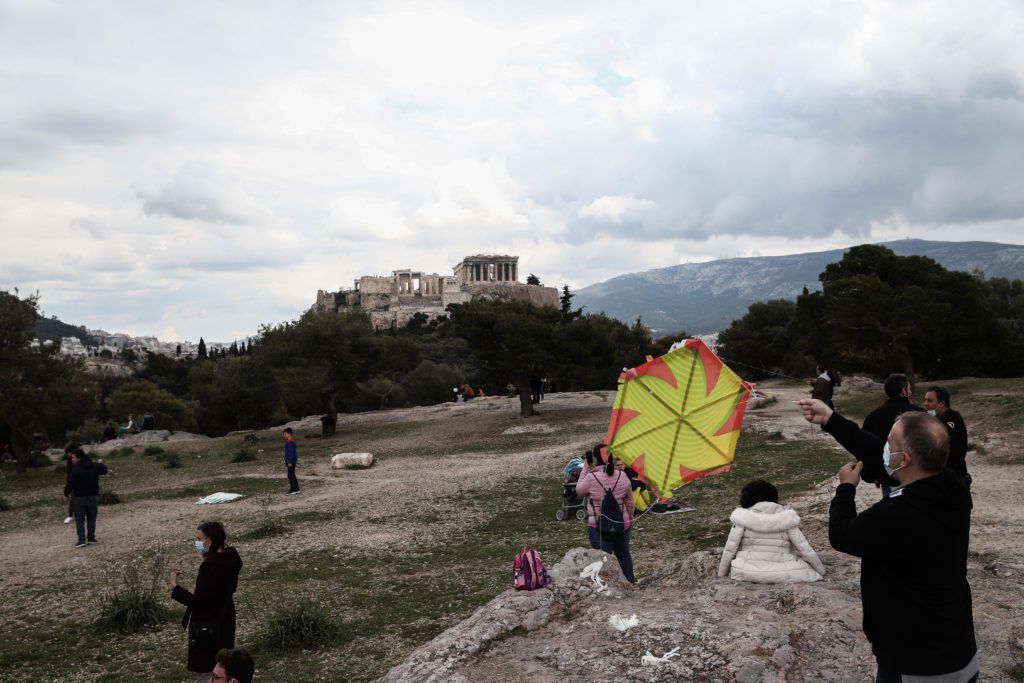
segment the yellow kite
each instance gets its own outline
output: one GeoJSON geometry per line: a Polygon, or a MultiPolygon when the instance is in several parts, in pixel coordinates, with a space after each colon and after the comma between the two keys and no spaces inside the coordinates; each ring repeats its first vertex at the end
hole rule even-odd
{"type": "Polygon", "coordinates": [[[688,339],[663,356],[626,371],[620,375],[617,393],[605,442],[613,454],[627,463],[662,500],[669,499],[675,489],[698,478],[727,471],[731,468],[745,410],[752,386],[741,379],[729,368],[700,340],[688,339]]]}

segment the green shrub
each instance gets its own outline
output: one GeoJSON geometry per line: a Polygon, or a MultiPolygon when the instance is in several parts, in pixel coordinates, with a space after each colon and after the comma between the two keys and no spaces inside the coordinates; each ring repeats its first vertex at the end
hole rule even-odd
{"type": "Polygon", "coordinates": [[[250,433],[243,436],[243,443],[256,443],[261,439],[258,435],[254,433],[250,433]]]}
{"type": "Polygon", "coordinates": [[[259,524],[249,531],[242,535],[242,539],[253,540],[279,535],[287,530],[287,526],[275,517],[270,508],[273,501],[273,496],[269,493],[262,493],[257,498],[257,502],[260,508],[259,519],[259,524]]]}
{"type": "Polygon", "coordinates": [[[230,462],[235,463],[252,462],[257,460],[256,454],[246,448],[242,448],[231,458],[230,462]]]}
{"type": "Polygon", "coordinates": [[[329,645],[351,639],[350,635],[344,634],[340,626],[332,620],[323,608],[311,602],[303,602],[296,605],[279,609],[272,615],[262,636],[258,641],[260,648],[268,651],[287,652],[316,648],[320,646],[329,645]]]}
{"type": "Polygon", "coordinates": [[[180,468],[182,465],[180,456],[178,453],[170,451],[166,451],[154,457],[156,461],[164,463],[164,469],[171,469],[180,468]]]}
{"type": "Polygon", "coordinates": [[[163,601],[165,573],[168,564],[166,549],[156,546],[145,550],[122,564],[112,566],[106,570],[106,577],[102,584],[106,589],[101,598],[99,625],[104,630],[125,633],[132,633],[146,626],[156,626],[167,620],[169,612],[163,601]]]}
{"type": "Polygon", "coordinates": [[[103,432],[106,427],[105,423],[95,419],[88,419],[76,429],[67,432],[67,438],[71,441],[75,441],[84,444],[96,442],[102,438],[103,432]]]}
{"type": "Polygon", "coordinates": [[[44,453],[40,451],[30,451],[27,456],[26,461],[26,467],[33,468],[52,467],[53,463],[49,457],[44,453]]]}
{"type": "Polygon", "coordinates": [[[126,447],[128,446],[120,448],[111,450],[108,455],[108,457],[115,457],[113,458],[131,456],[135,454],[135,449],[132,447],[126,447]]]}
{"type": "Polygon", "coordinates": [[[115,491],[114,480],[114,475],[112,472],[100,478],[101,486],[99,501],[99,505],[115,505],[123,502],[115,491]]]}
{"type": "Polygon", "coordinates": [[[9,502],[6,498],[0,498],[0,511],[5,511],[10,510],[11,506],[9,502]]]}
{"type": "Polygon", "coordinates": [[[148,446],[143,450],[143,455],[148,456],[152,456],[159,455],[164,453],[164,449],[158,446],[148,446]]]}

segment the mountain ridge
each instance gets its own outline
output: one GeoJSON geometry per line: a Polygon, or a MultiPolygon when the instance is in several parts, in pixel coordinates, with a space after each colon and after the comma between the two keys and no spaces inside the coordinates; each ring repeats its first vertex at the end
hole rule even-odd
{"type": "MultiPolygon", "coordinates": [[[[743,315],[751,303],[773,299],[795,299],[806,286],[810,292],[820,290],[818,276],[828,264],[840,260],[849,248],[777,256],[736,257],[700,263],[682,264],[622,275],[582,288],[575,293],[574,305],[586,307],[587,312],[602,312],[630,324],[638,317],[656,334],[666,334],[683,330],[692,334],[708,334],[724,330],[733,320],[743,315]]],[[[980,271],[987,277],[1019,278],[1024,276],[1024,246],[980,241],[956,242],[907,239],[880,243],[900,256],[917,255],[930,257],[948,269],[971,272],[980,271]]]]}

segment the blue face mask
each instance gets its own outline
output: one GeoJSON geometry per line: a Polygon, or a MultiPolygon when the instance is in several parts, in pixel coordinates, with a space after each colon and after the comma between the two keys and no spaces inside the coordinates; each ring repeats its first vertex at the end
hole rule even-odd
{"type": "MultiPolygon", "coordinates": [[[[891,453],[888,442],[886,442],[883,448],[882,457],[883,465],[885,470],[890,477],[897,471],[905,466],[903,465],[893,469],[890,464],[891,453]]],[[[897,453],[902,453],[902,451],[897,451],[897,453]]]]}
{"type": "Polygon", "coordinates": [[[196,540],[194,543],[196,550],[201,554],[207,554],[208,550],[202,541],[196,540]]]}

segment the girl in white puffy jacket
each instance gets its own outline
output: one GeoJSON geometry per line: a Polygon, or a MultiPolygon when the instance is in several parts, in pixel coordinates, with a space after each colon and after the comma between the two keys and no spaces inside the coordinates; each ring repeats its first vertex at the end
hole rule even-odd
{"type": "Polygon", "coordinates": [[[720,579],[729,575],[732,579],[763,583],[818,581],[826,572],[818,556],[799,529],[800,518],[794,510],[778,504],[778,490],[770,483],[763,480],[756,480],[747,484],[741,492],[740,506],[733,511],[730,517],[733,526],[724,549],[718,573],[720,579]]]}

